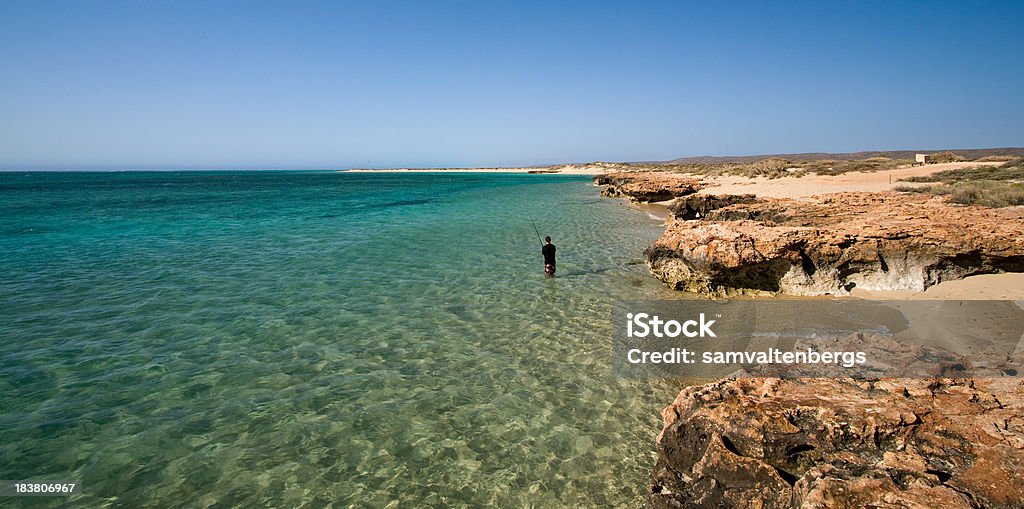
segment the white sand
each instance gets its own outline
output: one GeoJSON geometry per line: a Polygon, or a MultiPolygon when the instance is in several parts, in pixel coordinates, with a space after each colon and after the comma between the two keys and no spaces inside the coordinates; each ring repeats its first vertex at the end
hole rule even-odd
{"type": "Polygon", "coordinates": [[[755,194],[759,196],[783,198],[798,198],[822,194],[840,192],[878,192],[890,190],[902,185],[926,185],[898,181],[903,178],[928,175],[943,170],[985,165],[994,166],[1002,164],[1001,162],[982,163],[976,162],[958,162],[908,167],[885,171],[871,172],[852,172],[835,176],[808,175],[803,177],[784,177],[775,179],[734,176],[706,177],[706,181],[718,184],[701,190],[698,194],[755,194]]]}
{"type": "MultiPolygon", "coordinates": [[[[705,179],[720,185],[703,189],[698,193],[709,194],[754,194],[760,196],[798,199],[816,195],[839,192],[879,192],[891,190],[900,185],[928,185],[899,182],[902,178],[927,175],[944,170],[984,165],[995,166],[1003,163],[958,162],[908,167],[888,171],[868,172],[853,172],[835,176],[810,175],[798,178],[788,177],[773,179],[726,176],[705,179]]],[[[933,286],[922,293],[909,291],[869,291],[854,289],[852,294],[857,297],[877,299],[994,300],[1024,301],[1024,274],[1014,273],[975,276],[960,280],[946,282],[933,286]]]]}
{"type": "Polygon", "coordinates": [[[1024,273],[1009,273],[1007,274],[992,274],[973,276],[964,279],[944,282],[929,288],[924,292],[900,291],[868,291],[855,288],[851,292],[853,296],[867,299],[918,300],[1010,300],[1024,302],[1024,273]]]}
{"type": "Polygon", "coordinates": [[[419,172],[458,173],[523,173],[536,172],[581,175],[596,175],[605,173],[607,169],[603,167],[594,165],[559,165],[561,166],[542,167],[498,168],[408,168],[386,169],[355,169],[343,171],[358,173],[386,173],[419,172]]]}

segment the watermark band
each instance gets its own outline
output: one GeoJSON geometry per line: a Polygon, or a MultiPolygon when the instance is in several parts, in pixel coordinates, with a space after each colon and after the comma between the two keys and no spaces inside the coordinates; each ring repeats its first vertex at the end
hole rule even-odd
{"type": "Polygon", "coordinates": [[[1024,363],[1024,309],[1015,301],[883,301],[810,299],[806,300],[666,301],[628,302],[615,306],[612,315],[612,364],[618,377],[664,377],[715,378],[734,376],[887,378],[892,377],[1021,377],[1024,363]]]}

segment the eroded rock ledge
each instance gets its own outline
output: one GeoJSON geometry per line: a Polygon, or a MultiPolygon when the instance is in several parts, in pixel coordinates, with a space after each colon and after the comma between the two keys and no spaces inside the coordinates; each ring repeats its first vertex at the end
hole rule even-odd
{"type": "Polygon", "coordinates": [[[934,284],[978,274],[1024,271],[1024,208],[995,209],[952,205],[941,198],[899,193],[837,193],[798,199],[763,198],[752,195],[695,194],[712,185],[700,179],[660,172],[619,172],[595,177],[595,184],[603,186],[602,195],[647,202],[675,199],[669,206],[672,215],[664,235],[645,252],[653,274],[674,289],[714,295],[745,293],[784,293],[798,295],[848,294],[851,289],[923,291],[934,284]]]}
{"type": "Polygon", "coordinates": [[[921,291],[938,283],[977,274],[1024,271],[1024,211],[1019,208],[994,209],[951,205],[938,198],[896,193],[839,193],[813,197],[805,200],[756,198],[752,196],[687,196],[671,206],[674,214],[664,234],[646,252],[651,273],[675,289],[710,294],[777,292],[798,295],[846,294],[855,287],[871,290],[902,290],[921,291]]]}
{"type": "Polygon", "coordinates": [[[626,197],[635,202],[654,202],[670,200],[674,198],[691,194],[703,188],[705,184],[699,179],[688,178],[667,173],[651,172],[619,172],[596,176],[594,180],[596,185],[602,186],[602,196],[611,197],[626,197]]]}
{"type": "Polygon", "coordinates": [[[969,379],[906,379],[859,382],[831,379],[778,380],[770,377],[726,380],[687,388],[662,412],[665,425],[657,440],[659,455],[648,497],[649,505],[656,508],[799,508],[866,507],[1024,508],[1024,386],[1019,378],[969,379]]]}

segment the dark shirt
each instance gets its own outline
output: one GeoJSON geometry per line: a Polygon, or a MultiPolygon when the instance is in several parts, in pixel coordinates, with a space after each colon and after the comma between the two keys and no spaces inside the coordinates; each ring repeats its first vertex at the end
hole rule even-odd
{"type": "Polygon", "coordinates": [[[545,265],[555,265],[555,257],[556,249],[555,245],[551,244],[545,244],[542,248],[542,254],[544,257],[544,261],[545,265]]]}

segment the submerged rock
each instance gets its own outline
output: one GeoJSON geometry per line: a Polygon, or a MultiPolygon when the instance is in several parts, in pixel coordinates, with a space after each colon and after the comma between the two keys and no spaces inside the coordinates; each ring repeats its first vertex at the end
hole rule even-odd
{"type": "Polygon", "coordinates": [[[940,198],[892,193],[838,193],[799,200],[756,198],[746,195],[735,197],[688,197],[673,206],[674,216],[663,235],[645,252],[653,274],[675,289],[710,294],[765,292],[804,295],[845,294],[856,287],[871,290],[901,290],[922,291],[935,284],[976,274],[1024,271],[1024,210],[1017,208],[996,209],[950,205],[940,198]],[[703,209],[700,220],[687,220],[703,209]]]}
{"type": "Polygon", "coordinates": [[[703,183],[698,179],[684,177],[670,173],[654,172],[620,172],[595,176],[595,185],[602,186],[602,196],[611,197],[626,197],[635,202],[653,202],[670,200],[676,197],[693,194],[704,187],[703,183]]]}
{"type": "Polygon", "coordinates": [[[657,440],[658,458],[648,496],[649,506],[657,508],[783,508],[871,507],[1024,508],[1024,385],[1019,378],[971,379],[896,379],[860,382],[832,379],[781,380],[773,378],[744,378],[685,388],[671,405],[663,410],[664,428],[657,440]]]}

